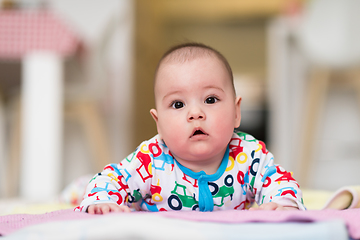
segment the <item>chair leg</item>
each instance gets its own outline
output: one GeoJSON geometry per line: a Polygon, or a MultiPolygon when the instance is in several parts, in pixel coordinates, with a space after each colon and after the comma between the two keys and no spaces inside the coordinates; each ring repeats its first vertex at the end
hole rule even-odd
{"type": "Polygon", "coordinates": [[[309,187],[308,176],[309,178],[309,171],[314,151],[316,131],[319,121],[320,113],[323,108],[325,99],[327,94],[329,85],[330,77],[330,70],[326,69],[314,69],[311,73],[310,80],[308,84],[306,100],[304,114],[303,129],[301,139],[301,143],[298,162],[298,169],[296,177],[302,187],[309,187]]]}
{"type": "MultiPolygon", "coordinates": [[[[96,171],[101,171],[103,167],[111,162],[113,162],[111,157],[109,141],[105,129],[105,125],[99,112],[95,102],[91,101],[80,101],[76,103],[71,103],[66,106],[65,112],[66,116],[77,120],[82,125],[88,141],[93,157],[92,159],[93,165],[96,171]]],[[[21,135],[21,102],[19,96],[14,102],[14,120],[12,123],[12,128],[10,131],[10,139],[9,154],[8,169],[5,173],[4,179],[11,180],[6,182],[4,186],[5,194],[6,197],[13,197],[17,196],[19,188],[20,168],[21,135]]]]}
{"type": "Polygon", "coordinates": [[[5,107],[3,95],[3,91],[0,87],[0,197],[7,197],[8,190],[7,186],[8,182],[7,174],[8,172],[8,166],[6,152],[6,139],[5,126],[6,122],[5,111],[5,107]]]}
{"type": "Polygon", "coordinates": [[[352,84],[353,82],[354,89],[355,89],[358,101],[359,106],[360,104],[360,69],[359,68],[355,69],[354,69],[348,73],[350,74],[349,79],[350,77],[352,84]]]}
{"type": "Polygon", "coordinates": [[[89,146],[92,152],[93,158],[93,165],[96,169],[96,171],[101,171],[105,165],[113,162],[111,157],[109,141],[105,129],[105,125],[95,102],[90,100],[88,101],[80,101],[76,103],[70,103],[73,109],[72,112],[76,114],[77,118],[84,130],[86,137],[88,140],[89,146]]]}
{"type": "Polygon", "coordinates": [[[20,162],[21,140],[21,101],[20,97],[17,97],[14,102],[15,108],[14,121],[12,124],[12,128],[10,132],[10,136],[9,159],[8,166],[9,171],[7,173],[6,179],[12,179],[9,181],[7,183],[6,195],[9,197],[14,197],[18,195],[19,186],[20,180],[20,162]]]}

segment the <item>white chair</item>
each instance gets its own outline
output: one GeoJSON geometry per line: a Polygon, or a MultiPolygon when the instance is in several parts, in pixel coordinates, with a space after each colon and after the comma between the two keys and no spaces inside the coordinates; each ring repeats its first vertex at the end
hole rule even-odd
{"type": "Polygon", "coordinates": [[[319,119],[319,115],[329,90],[329,86],[332,82],[331,77],[334,72],[340,72],[352,78],[351,81],[342,81],[341,84],[351,84],[356,90],[360,101],[360,75],[358,71],[360,64],[360,14],[358,13],[360,9],[360,1],[356,0],[311,0],[305,7],[303,15],[297,33],[297,40],[300,47],[310,63],[310,78],[308,82],[305,113],[303,121],[304,125],[300,155],[298,160],[299,164],[299,182],[307,187],[308,181],[308,172],[311,162],[314,150],[314,136],[319,119]]]}
{"type": "MultiPolygon", "coordinates": [[[[92,65],[86,62],[86,68],[76,72],[79,78],[85,79],[85,82],[78,86],[79,91],[76,91],[71,94],[68,90],[73,89],[68,83],[65,84],[64,99],[62,95],[61,98],[65,101],[60,105],[64,107],[64,112],[60,115],[60,119],[63,115],[65,120],[71,120],[77,122],[81,126],[87,140],[88,148],[92,156],[89,162],[92,167],[94,172],[100,171],[105,165],[113,161],[111,155],[109,138],[105,126],[104,118],[99,109],[97,95],[93,92],[98,90],[88,83],[90,82],[99,81],[99,78],[107,78],[104,74],[104,69],[105,63],[103,59],[104,51],[116,26],[114,24],[116,19],[112,19],[97,45],[93,47],[98,51],[90,56],[92,60],[96,58],[100,70],[94,71],[92,65]]],[[[6,193],[5,196],[17,196],[19,184],[26,182],[26,179],[20,179],[24,176],[18,170],[22,166],[20,162],[21,156],[21,144],[22,134],[21,128],[22,124],[21,109],[24,102],[20,100],[21,97],[14,100],[14,120],[11,125],[10,135],[9,154],[8,168],[6,171],[7,179],[11,179],[4,188],[6,193]]],[[[61,186],[62,180],[59,176],[56,180],[61,186]]],[[[70,65],[74,66],[75,62],[73,58],[70,65]]],[[[61,175],[60,169],[56,169],[59,175],[61,175]]],[[[63,145],[60,143],[60,149],[63,145]]],[[[64,67],[66,71],[66,63],[64,67]]],[[[59,139],[60,142],[63,140],[59,139]]]]}

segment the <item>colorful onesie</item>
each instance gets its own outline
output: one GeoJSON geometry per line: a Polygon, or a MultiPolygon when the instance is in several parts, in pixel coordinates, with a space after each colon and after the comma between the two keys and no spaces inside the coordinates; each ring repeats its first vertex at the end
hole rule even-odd
{"type": "Polygon", "coordinates": [[[302,193],[297,183],[290,172],[285,171],[281,166],[274,164],[272,154],[267,151],[264,143],[255,139],[250,135],[241,133],[234,133],[225,153],[219,168],[215,174],[208,175],[204,172],[194,172],[178,163],[165,144],[158,135],[149,140],[144,142],[131,154],[118,164],[107,165],[102,172],[95,175],[87,187],[84,199],[75,211],[86,211],[89,205],[103,203],[116,203],[120,205],[126,205],[136,210],[157,211],[180,210],[212,211],[234,209],[248,209],[255,201],[258,205],[269,202],[275,202],[285,206],[293,206],[303,210],[305,209],[302,203],[302,193]]]}

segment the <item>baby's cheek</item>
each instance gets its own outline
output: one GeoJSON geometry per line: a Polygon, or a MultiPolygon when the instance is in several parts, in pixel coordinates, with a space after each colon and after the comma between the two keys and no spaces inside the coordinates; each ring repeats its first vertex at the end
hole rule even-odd
{"type": "Polygon", "coordinates": [[[175,128],[170,128],[163,132],[163,135],[161,136],[167,146],[171,149],[177,148],[181,147],[182,143],[180,142],[184,141],[185,136],[184,135],[184,131],[179,128],[173,127],[175,128]]]}
{"type": "Polygon", "coordinates": [[[217,135],[222,136],[226,138],[229,136],[230,137],[232,136],[234,129],[234,123],[229,121],[224,121],[224,118],[222,118],[223,120],[220,119],[218,124],[215,125],[214,130],[215,131],[217,135]]]}

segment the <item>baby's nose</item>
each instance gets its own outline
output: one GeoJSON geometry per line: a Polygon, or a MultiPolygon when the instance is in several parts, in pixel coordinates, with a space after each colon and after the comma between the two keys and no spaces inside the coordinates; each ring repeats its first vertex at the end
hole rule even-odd
{"type": "Polygon", "coordinates": [[[205,118],[205,113],[199,108],[195,108],[195,107],[191,109],[189,113],[188,118],[189,121],[196,120],[204,120],[205,118]]]}

